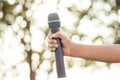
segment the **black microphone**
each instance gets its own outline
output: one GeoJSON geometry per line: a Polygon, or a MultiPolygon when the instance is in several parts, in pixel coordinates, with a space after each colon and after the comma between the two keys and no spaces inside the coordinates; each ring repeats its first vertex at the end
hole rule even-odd
{"type": "MultiPolygon", "coordinates": [[[[58,45],[58,47],[55,52],[56,66],[57,70],[57,74],[58,78],[61,78],[66,76],[65,71],[64,62],[63,57],[63,53],[62,46],[61,42],[59,38],[56,38],[58,45]]],[[[60,27],[60,21],[59,17],[57,13],[52,13],[48,15],[48,21],[49,27],[51,30],[52,34],[58,32],[60,27]]]]}

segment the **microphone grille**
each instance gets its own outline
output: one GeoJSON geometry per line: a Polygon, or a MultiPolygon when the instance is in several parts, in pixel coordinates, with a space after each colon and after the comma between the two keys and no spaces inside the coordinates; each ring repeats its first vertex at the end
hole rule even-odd
{"type": "Polygon", "coordinates": [[[48,22],[52,21],[59,20],[59,17],[57,13],[52,13],[48,15],[48,22]]]}
{"type": "Polygon", "coordinates": [[[57,13],[52,13],[48,15],[48,23],[50,28],[54,29],[55,28],[59,28],[60,26],[60,21],[59,17],[57,13]]]}

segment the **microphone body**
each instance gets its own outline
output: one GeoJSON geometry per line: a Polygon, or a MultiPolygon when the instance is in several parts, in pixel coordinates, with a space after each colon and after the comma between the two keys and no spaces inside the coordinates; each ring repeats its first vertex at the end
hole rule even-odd
{"type": "MultiPolygon", "coordinates": [[[[56,38],[58,45],[58,47],[55,52],[55,56],[56,64],[57,74],[58,78],[66,77],[64,64],[63,53],[63,51],[61,41],[59,38],[56,38]]],[[[49,13],[48,19],[48,23],[52,33],[53,34],[59,31],[60,23],[59,17],[57,13],[51,13],[50,15],[49,13]]]]}

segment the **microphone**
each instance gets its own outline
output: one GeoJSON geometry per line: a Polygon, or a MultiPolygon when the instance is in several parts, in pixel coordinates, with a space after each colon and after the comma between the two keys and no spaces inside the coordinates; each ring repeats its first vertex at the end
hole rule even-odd
{"type": "MultiPolygon", "coordinates": [[[[58,38],[56,38],[58,45],[58,47],[55,52],[56,66],[57,70],[57,74],[58,78],[66,77],[64,64],[63,55],[62,45],[60,39],[58,38]]],[[[48,15],[48,21],[49,27],[51,30],[52,34],[58,32],[60,27],[60,21],[59,17],[57,13],[52,13],[48,15]]]]}

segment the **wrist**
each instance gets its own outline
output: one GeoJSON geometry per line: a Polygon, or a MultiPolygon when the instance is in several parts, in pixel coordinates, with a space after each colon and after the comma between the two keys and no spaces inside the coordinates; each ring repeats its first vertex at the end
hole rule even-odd
{"type": "Polygon", "coordinates": [[[69,48],[70,46],[69,51],[69,56],[74,57],[74,56],[76,45],[77,44],[71,41],[70,44],[69,48]]]}
{"type": "Polygon", "coordinates": [[[70,47],[70,51],[69,56],[75,57],[79,57],[79,58],[83,56],[83,53],[82,55],[84,48],[84,46],[80,44],[72,42],[71,43],[72,45],[70,47]]]}

